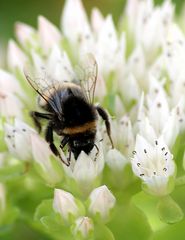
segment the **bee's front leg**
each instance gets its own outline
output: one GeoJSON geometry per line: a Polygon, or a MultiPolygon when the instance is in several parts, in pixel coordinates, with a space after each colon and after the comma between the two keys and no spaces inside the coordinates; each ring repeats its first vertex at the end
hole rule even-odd
{"type": "Polygon", "coordinates": [[[63,151],[63,149],[69,141],[69,137],[68,136],[64,136],[64,137],[61,142],[60,147],[62,149],[63,151]]]}
{"type": "Polygon", "coordinates": [[[54,154],[55,155],[60,158],[61,161],[67,166],[69,166],[69,162],[66,163],[62,158],[59,151],[58,150],[54,143],[53,138],[53,129],[51,125],[50,126],[50,122],[47,127],[46,132],[45,138],[46,140],[49,144],[49,146],[51,150],[54,154]]]}

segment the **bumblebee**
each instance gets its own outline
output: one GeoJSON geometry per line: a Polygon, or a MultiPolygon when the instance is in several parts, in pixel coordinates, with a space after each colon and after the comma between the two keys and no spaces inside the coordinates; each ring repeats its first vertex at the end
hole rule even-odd
{"type": "Polygon", "coordinates": [[[46,76],[41,78],[37,77],[31,77],[28,70],[24,69],[25,76],[28,82],[38,94],[38,105],[44,112],[31,111],[30,114],[40,133],[42,127],[41,120],[44,119],[48,121],[45,133],[45,139],[48,143],[51,150],[65,165],[69,166],[72,152],[76,160],[82,150],[88,155],[95,146],[98,154],[98,148],[95,142],[97,130],[97,125],[98,115],[104,120],[107,133],[113,149],[113,144],[111,136],[111,129],[108,114],[100,105],[94,105],[94,96],[97,79],[98,70],[96,61],[92,55],[88,53],[86,67],[80,67],[81,76],[72,82],[62,81],[55,81],[46,76]],[[53,133],[54,132],[61,137],[60,148],[63,150],[65,146],[68,146],[69,155],[67,162],[63,160],[59,151],[54,142],[53,133]]]}

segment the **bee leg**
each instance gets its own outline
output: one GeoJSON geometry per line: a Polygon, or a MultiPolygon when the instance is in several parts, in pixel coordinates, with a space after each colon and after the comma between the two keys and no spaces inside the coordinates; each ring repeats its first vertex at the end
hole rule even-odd
{"type": "Polygon", "coordinates": [[[114,146],[111,136],[111,129],[108,115],[105,110],[101,107],[100,106],[96,106],[96,109],[98,113],[105,122],[105,123],[107,134],[110,140],[112,147],[113,149],[114,147],[114,146]]]}
{"type": "Polygon", "coordinates": [[[69,151],[69,155],[67,159],[68,164],[70,165],[71,159],[71,154],[72,152],[70,148],[69,151]]]}
{"type": "Polygon", "coordinates": [[[37,127],[40,134],[41,130],[41,124],[39,120],[40,118],[47,119],[48,119],[48,120],[52,118],[52,115],[51,114],[43,113],[32,111],[31,110],[30,115],[32,118],[36,127],[37,127]]]}
{"type": "Polygon", "coordinates": [[[54,143],[53,138],[53,129],[49,124],[46,130],[45,140],[46,138],[46,140],[49,144],[49,146],[51,150],[54,154],[55,156],[59,157],[62,162],[67,166],[69,166],[69,163],[66,163],[62,158],[57,148],[54,143]]]}
{"type": "Polygon", "coordinates": [[[60,147],[63,151],[64,146],[65,147],[69,140],[69,137],[65,136],[64,137],[61,142],[60,147]]]}
{"type": "Polygon", "coordinates": [[[97,159],[97,157],[99,153],[99,149],[97,145],[95,143],[94,145],[97,151],[95,155],[94,161],[98,160],[97,159]]]}

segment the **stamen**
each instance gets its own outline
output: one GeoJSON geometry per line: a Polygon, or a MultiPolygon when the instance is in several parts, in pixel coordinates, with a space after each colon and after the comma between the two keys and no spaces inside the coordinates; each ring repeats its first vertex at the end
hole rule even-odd
{"type": "Polygon", "coordinates": [[[167,169],[167,168],[163,168],[163,169],[166,173],[167,169]]]}
{"type": "Polygon", "coordinates": [[[137,165],[139,168],[141,164],[139,163],[137,163],[137,165]]]}
{"type": "Polygon", "coordinates": [[[147,153],[146,149],[144,149],[144,153],[147,153]]]}
{"type": "Polygon", "coordinates": [[[165,147],[161,148],[162,151],[166,150],[165,149],[165,147]]]}
{"type": "Polygon", "coordinates": [[[165,154],[165,157],[168,153],[167,151],[165,154]]]}
{"type": "Polygon", "coordinates": [[[158,141],[156,139],[155,144],[158,145],[158,141]]]}
{"type": "Polygon", "coordinates": [[[137,153],[135,150],[131,153],[134,155],[137,153]]]}
{"type": "Polygon", "coordinates": [[[145,175],[144,174],[140,174],[141,177],[145,175]]]}

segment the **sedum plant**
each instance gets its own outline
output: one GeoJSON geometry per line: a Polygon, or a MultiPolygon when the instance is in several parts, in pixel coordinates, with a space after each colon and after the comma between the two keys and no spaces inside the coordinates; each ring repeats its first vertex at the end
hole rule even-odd
{"type": "MultiPolygon", "coordinates": [[[[184,78],[185,38],[181,21],[184,15],[179,18],[180,25],[174,15],[174,6],[171,1],[167,0],[160,6],[154,6],[153,0],[128,0],[118,24],[114,23],[111,15],[105,16],[97,9],[93,9],[89,19],[80,0],[66,0],[61,19],[61,29],[57,28],[43,16],[38,16],[38,30],[23,23],[16,23],[15,28],[16,40],[9,40],[7,52],[7,70],[0,69],[0,141],[0,236],[4,239],[19,239],[21,235],[30,232],[34,235],[32,239],[50,239],[54,240],[71,239],[109,240],[118,239],[173,239],[179,236],[183,238],[185,220],[184,216],[185,164],[184,149],[185,131],[185,85],[184,78]],[[39,76],[48,81],[54,80],[59,82],[72,81],[77,77],[75,67],[87,53],[93,54],[98,64],[98,75],[95,94],[96,103],[101,103],[109,113],[111,121],[111,133],[115,149],[111,148],[109,139],[106,135],[104,125],[99,119],[98,126],[98,154],[94,162],[94,148],[89,155],[81,151],[77,161],[72,154],[70,166],[64,165],[51,151],[43,135],[38,133],[29,115],[29,111],[37,109],[36,94],[30,87],[24,75],[24,68],[28,63],[33,66],[35,76],[39,76]]],[[[67,152],[61,152],[63,159],[67,159],[67,152]]],[[[56,134],[55,141],[59,144],[59,139],[56,134]]]]}

